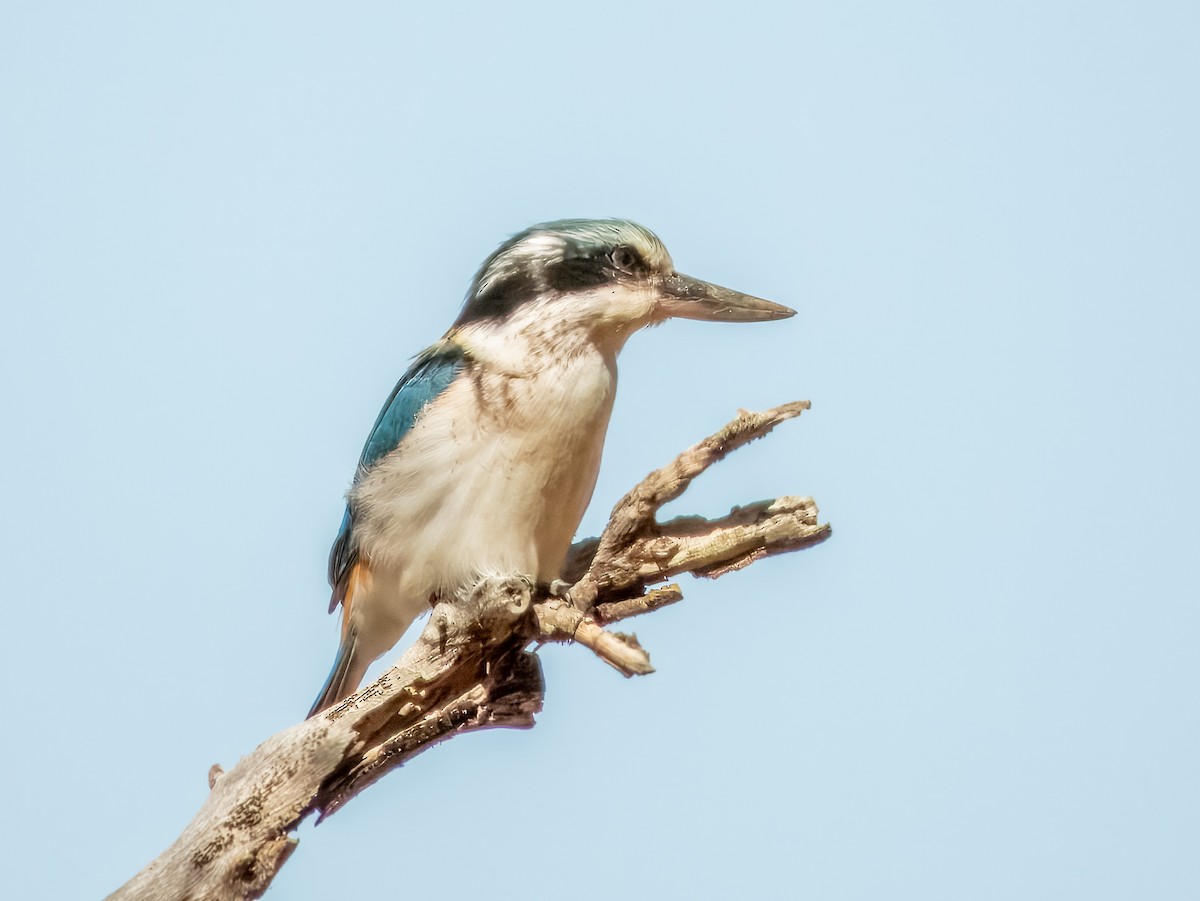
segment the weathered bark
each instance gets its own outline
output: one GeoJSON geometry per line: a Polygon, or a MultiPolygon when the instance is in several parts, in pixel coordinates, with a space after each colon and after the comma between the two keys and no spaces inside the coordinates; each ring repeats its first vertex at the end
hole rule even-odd
{"type": "Polygon", "coordinates": [[[684,572],[716,578],[764,556],[806,548],[829,537],[830,526],[817,523],[817,507],[810,498],[784,497],[739,508],[720,518],[683,517],[659,524],[655,514],[716,461],[809,407],[804,401],[755,414],[743,412],[721,430],[683,453],[669,465],[650,474],[617,504],[601,537],[575,545],[568,567],[569,591],[546,595],[520,574],[484,580],[457,598],[437,604],[418,642],[382,677],[332,709],[272,736],[226,774],[216,767],[210,772],[211,793],[194,820],[167,850],[109,898],[114,899],[248,899],[260,897],[298,843],[290,836],[305,816],[327,817],[360,791],[413,756],[447,738],[488,727],[530,728],[542,705],[543,685],[538,657],[529,647],[546,641],[580,643],[627,676],[653,672],[648,654],[633,637],[603,627],[682,599],[678,585],[646,589],[684,572]]]}

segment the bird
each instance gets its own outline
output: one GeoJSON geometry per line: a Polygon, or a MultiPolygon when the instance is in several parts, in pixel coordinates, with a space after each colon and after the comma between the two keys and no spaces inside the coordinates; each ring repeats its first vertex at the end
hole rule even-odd
{"type": "Polygon", "coordinates": [[[521,573],[541,585],[555,584],[594,489],[617,386],[617,356],[633,332],[675,318],[721,322],[771,321],[794,316],[794,309],[679,273],[661,240],[647,228],[623,219],[565,219],[531,226],[502,243],[477,271],[456,320],[440,340],[416,356],[387,399],[365,442],[329,559],[330,613],[341,607],[341,638],[332,668],[309,713],[309,718],[353,694],[371,663],[389,650],[421,613],[488,575],[521,573]]]}

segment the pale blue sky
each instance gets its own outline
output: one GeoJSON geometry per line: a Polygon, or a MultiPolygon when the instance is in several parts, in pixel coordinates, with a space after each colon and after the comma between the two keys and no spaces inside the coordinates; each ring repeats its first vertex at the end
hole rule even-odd
{"type": "Polygon", "coordinates": [[[310,828],[268,897],[635,897],[873,899],[1193,899],[1200,896],[1200,615],[1196,583],[1197,413],[1200,14],[1192,3],[1044,3],[430,4],[5,4],[0,20],[0,344],[4,432],[0,464],[8,606],[2,670],[12,703],[0,763],[8,809],[1,851],[6,897],[99,898],[171,842],[202,802],[211,763],[229,764],[305,712],[333,657],[337,620],[326,615],[325,557],[362,439],[407,358],[445,330],[479,261],[507,234],[549,217],[632,217],[659,232],[682,270],[797,307],[796,319],[759,328],[674,322],[630,342],[601,482],[582,531],[592,534],[629,484],[744,408],[810,397],[813,411],[710,472],[676,507],[705,514],[776,493],[813,493],[837,532],[825,546],[710,583],[685,581],[686,603],[635,624],[660,671],[628,682],[575,648],[546,650],[547,704],[537,729],[455,739],[389,777],[319,828],[310,828]]]}

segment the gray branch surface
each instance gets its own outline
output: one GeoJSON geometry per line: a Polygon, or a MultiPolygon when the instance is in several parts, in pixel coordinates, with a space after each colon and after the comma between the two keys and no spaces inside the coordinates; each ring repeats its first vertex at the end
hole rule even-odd
{"type": "Polygon", "coordinates": [[[818,509],[811,498],[785,497],[737,508],[720,518],[682,517],[659,524],[656,513],[712,464],[810,407],[804,400],[759,413],[742,412],[718,432],[685,451],[669,465],[651,473],[617,504],[601,537],[575,544],[566,570],[571,589],[548,596],[538,592],[526,576],[516,575],[485,579],[455,599],[437,603],[420,638],[386,674],[340,704],[268,739],[227,773],[214,766],[209,775],[211,792],[193,821],[169,848],[108,899],[227,901],[260,898],[298,844],[292,833],[310,813],[323,820],[362,790],[415,755],[450,737],[486,728],[531,728],[541,708],[544,688],[539,661],[531,647],[543,642],[573,642],[584,646],[626,676],[652,673],[649,656],[634,637],[604,627],[683,599],[677,584],[650,587],[685,572],[715,578],[767,556],[807,548],[830,537],[830,525],[817,523],[818,509]]]}

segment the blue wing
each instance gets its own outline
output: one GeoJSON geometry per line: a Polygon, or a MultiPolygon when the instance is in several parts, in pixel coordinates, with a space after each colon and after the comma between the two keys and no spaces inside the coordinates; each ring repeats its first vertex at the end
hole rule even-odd
{"type": "MultiPolygon", "coordinates": [[[[465,366],[466,358],[462,348],[453,344],[440,344],[420,356],[398,382],[382,409],[369,435],[361,455],[355,478],[355,483],[382,458],[397,448],[424,408],[444,391],[465,366]]],[[[328,574],[333,593],[330,606],[330,613],[342,602],[345,594],[347,577],[357,560],[358,552],[353,538],[354,512],[352,506],[348,504],[337,536],[331,549],[328,574]]]]}

